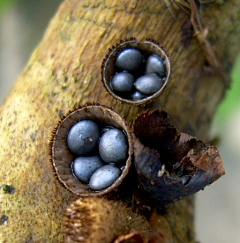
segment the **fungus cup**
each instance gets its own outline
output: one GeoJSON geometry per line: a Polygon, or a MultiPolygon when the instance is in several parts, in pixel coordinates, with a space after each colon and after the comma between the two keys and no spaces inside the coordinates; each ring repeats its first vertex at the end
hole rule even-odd
{"type": "Polygon", "coordinates": [[[171,203],[193,194],[202,189],[206,186],[212,183],[219,178],[225,173],[221,158],[216,147],[206,145],[201,141],[187,134],[179,132],[176,127],[172,124],[168,115],[165,111],[160,110],[156,110],[151,112],[146,112],[142,114],[135,120],[134,129],[135,138],[134,141],[134,164],[137,172],[139,187],[144,198],[151,204],[163,205],[171,203]],[[147,126],[149,129],[145,130],[147,126]]]}
{"type": "Polygon", "coordinates": [[[131,132],[122,117],[117,113],[110,108],[105,106],[97,105],[88,105],[75,110],[71,112],[60,121],[57,127],[53,132],[52,139],[50,145],[50,154],[52,163],[58,179],[66,188],[75,194],[79,196],[100,196],[108,193],[113,190],[116,190],[128,173],[131,164],[131,160],[133,151],[133,145],[131,132]],[[103,130],[107,127],[113,127],[118,129],[122,131],[126,135],[128,146],[127,155],[127,159],[123,163],[115,166],[121,167],[121,173],[119,177],[108,187],[98,191],[91,190],[89,187],[89,184],[81,182],[74,174],[72,168],[72,162],[78,155],[71,152],[67,144],[67,138],[69,131],[73,125],[82,120],[87,120],[91,120],[97,123],[99,127],[103,130]]]}
{"type": "Polygon", "coordinates": [[[129,103],[135,105],[139,105],[146,104],[152,101],[162,93],[168,83],[171,72],[171,63],[169,57],[165,51],[158,43],[153,40],[147,40],[140,42],[136,42],[138,41],[134,38],[128,40],[122,41],[118,44],[110,49],[106,57],[103,61],[102,68],[102,81],[107,90],[111,95],[117,99],[122,102],[129,103]],[[142,87],[138,87],[143,85],[138,83],[140,82],[136,82],[139,78],[150,82],[142,77],[151,75],[154,72],[154,83],[156,79],[159,83],[154,86],[156,87],[151,87],[153,91],[146,90],[146,93],[142,93],[142,87]],[[149,71],[155,69],[152,65],[152,60],[150,62],[150,56],[154,58],[151,59],[159,59],[162,61],[162,67],[164,70],[164,74],[161,73],[161,69],[159,72],[155,71],[149,71]],[[133,81],[131,80],[128,82],[123,81],[123,76],[125,79],[129,75],[129,71],[135,78],[135,84],[130,93],[129,88],[129,82],[133,81]],[[133,65],[131,65],[131,59],[134,59],[134,55],[139,57],[140,56],[133,53],[131,57],[131,50],[136,50],[140,52],[143,60],[141,65],[137,68],[135,67],[140,64],[138,60],[132,60],[133,65]],[[123,89],[121,90],[115,82],[117,80],[121,80],[123,89]],[[147,67],[148,59],[151,67],[147,67]],[[125,88],[128,92],[118,92],[124,90],[125,88]],[[112,79],[115,84],[112,84],[112,79]],[[121,60],[118,62],[119,57],[121,60]],[[131,70],[135,68],[135,71],[131,70]]]}
{"type": "Polygon", "coordinates": [[[151,226],[145,217],[133,211],[133,208],[126,206],[126,204],[121,201],[109,200],[102,197],[88,197],[86,198],[79,198],[68,205],[64,213],[63,222],[63,230],[65,234],[65,242],[87,242],[92,243],[96,242],[117,243],[146,243],[148,238],[151,233],[150,228],[151,226]]]}

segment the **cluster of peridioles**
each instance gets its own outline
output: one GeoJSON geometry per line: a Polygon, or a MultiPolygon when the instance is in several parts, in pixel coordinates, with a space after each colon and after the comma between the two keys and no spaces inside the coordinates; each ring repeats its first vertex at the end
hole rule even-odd
{"type": "Polygon", "coordinates": [[[121,167],[124,168],[124,162],[126,161],[128,154],[128,144],[126,136],[122,130],[107,125],[101,129],[96,121],[85,119],[78,122],[71,127],[67,137],[67,143],[70,150],[77,156],[72,163],[72,169],[75,176],[81,181],[88,184],[90,189],[98,191],[106,188],[112,184],[117,179],[121,173],[121,167]]]}

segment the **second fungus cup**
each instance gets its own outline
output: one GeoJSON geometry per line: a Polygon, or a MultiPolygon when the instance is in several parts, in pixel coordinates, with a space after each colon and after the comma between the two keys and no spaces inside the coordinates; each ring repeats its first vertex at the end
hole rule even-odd
{"type": "Polygon", "coordinates": [[[157,43],[151,40],[146,40],[138,43],[136,39],[131,39],[129,40],[123,41],[111,49],[104,60],[102,66],[102,80],[106,88],[110,94],[120,101],[136,105],[146,104],[152,101],[162,93],[168,82],[171,71],[171,65],[170,60],[164,49],[157,43]]]}
{"type": "Polygon", "coordinates": [[[71,112],[59,122],[58,126],[53,134],[50,150],[52,163],[57,176],[61,183],[68,189],[75,194],[81,196],[98,196],[103,195],[117,188],[126,176],[130,168],[133,148],[132,136],[127,125],[120,115],[108,107],[99,105],[88,105],[75,110],[71,112]]]}

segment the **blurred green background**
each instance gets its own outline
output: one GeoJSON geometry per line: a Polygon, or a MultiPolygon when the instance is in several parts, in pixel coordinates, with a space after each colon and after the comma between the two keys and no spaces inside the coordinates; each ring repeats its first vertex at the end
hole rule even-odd
{"type": "Polygon", "coordinates": [[[9,4],[15,1],[16,0],[0,0],[0,13],[3,9],[4,11],[4,7],[9,4]]]}
{"type": "MultiPolygon", "coordinates": [[[[220,122],[225,122],[229,119],[229,115],[232,115],[235,111],[239,109],[240,99],[240,55],[236,60],[231,74],[232,82],[230,89],[227,90],[225,97],[221,103],[218,107],[217,112],[215,116],[215,121],[220,122]]],[[[239,47],[240,47],[240,43],[239,42],[239,47]]],[[[239,49],[240,52],[240,48],[239,49]]]]}
{"type": "MultiPolygon", "coordinates": [[[[239,93],[240,89],[240,56],[236,60],[231,75],[233,81],[229,90],[227,91],[224,99],[219,106],[212,125],[211,136],[220,138],[220,142],[217,146],[222,157],[226,171],[226,175],[203,191],[197,193],[196,200],[196,211],[195,220],[197,240],[202,243],[224,243],[228,242],[235,243],[240,242],[240,191],[239,187],[240,183],[240,165],[239,161],[240,155],[240,97],[239,93]]],[[[62,1],[58,0],[0,0],[0,103],[2,103],[27,61],[33,50],[41,39],[47,26],[49,21],[56,11],[62,1]]]]}

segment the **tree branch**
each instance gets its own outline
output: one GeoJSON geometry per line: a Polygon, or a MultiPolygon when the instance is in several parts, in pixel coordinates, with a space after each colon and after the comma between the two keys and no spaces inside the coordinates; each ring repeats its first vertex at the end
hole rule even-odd
{"type": "MultiPolygon", "coordinates": [[[[98,102],[103,105],[110,106],[122,115],[128,124],[132,124],[136,116],[149,109],[164,108],[168,111],[174,124],[181,130],[206,141],[208,140],[208,129],[217,105],[223,96],[226,86],[219,73],[211,69],[211,73],[206,71],[206,57],[198,37],[190,35],[184,39],[187,43],[183,43],[183,25],[190,20],[188,13],[179,8],[175,13],[175,19],[164,2],[156,0],[146,1],[88,1],[66,0],[62,4],[50,24],[41,42],[33,53],[29,61],[0,110],[0,129],[1,133],[0,142],[1,173],[0,186],[7,185],[14,187],[14,193],[7,193],[1,190],[0,208],[1,214],[7,216],[7,220],[0,226],[1,230],[0,237],[3,242],[63,242],[62,221],[65,210],[70,203],[78,198],[62,187],[54,174],[48,153],[48,146],[52,131],[57,125],[61,117],[80,105],[98,102]],[[120,103],[106,91],[101,81],[101,64],[109,49],[121,40],[128,39],[133,37],[140,41],[147,39],[153,39],[161,44],[170,56],[173,70],[168,86],[158,99],[145,106],[136,106],[120,103]]],[[[207,27],[209,32],[208,39],[226,73],[230,70],[239,48],[238,42],[240,33],[240,3],[232,0],[222,5],[215,3],[202,5],[197,2],[197,6],[201,11],[201,18],[203,25],[207,27]],[[232,3],[235,7],[232,12],[232,3]]],[[[152,219],[157,230],[162,227],[164,234],[170,236],[163,242],[194,242],[193,217],[193,202],[192,197],[167,206],[164,214],[154,212],[152,219]],[[162,225],[158,225],[154,220],[155,215],[163,221],[162,225]]],[[[84,200],[103,200],[97,198],[84,200]]]]}

